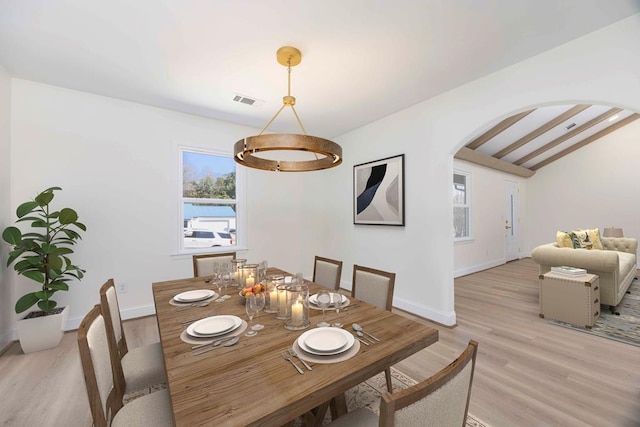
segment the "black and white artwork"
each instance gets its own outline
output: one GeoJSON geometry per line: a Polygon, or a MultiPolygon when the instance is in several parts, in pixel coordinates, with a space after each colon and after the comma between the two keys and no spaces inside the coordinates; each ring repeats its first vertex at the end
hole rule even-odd
{"type": "Polygon", "coordinates": [[[354,224],[391,225],[404,226],[404,155],[400,155],[353,166],[354,167],[354,224]]]}

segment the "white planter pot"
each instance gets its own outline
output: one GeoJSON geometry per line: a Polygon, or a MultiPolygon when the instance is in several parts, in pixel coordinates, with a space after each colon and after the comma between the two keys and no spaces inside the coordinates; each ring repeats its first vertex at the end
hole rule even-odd
{"type": "Polygon", "coordinates": [[[45,316],[26,319],[21,319],[17,321],[17,334],[24,353],[29,353],[56,347],[60,342],[64,333],[64,328],[68,318],[70,307],[66,306],[61,313],[45,316]]]}

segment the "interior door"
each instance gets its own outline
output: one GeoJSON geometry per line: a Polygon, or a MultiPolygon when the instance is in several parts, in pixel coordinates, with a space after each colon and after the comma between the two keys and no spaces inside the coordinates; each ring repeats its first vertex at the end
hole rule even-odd
{"type": "Polygon", "coordinates": [[[505,229],[505,258],[507,262],[520,258],[519,255],[519,243],[518,202],[519,190],[517,182],[509,181],[505,181],[505,221],[504,225],[505,229]]]}

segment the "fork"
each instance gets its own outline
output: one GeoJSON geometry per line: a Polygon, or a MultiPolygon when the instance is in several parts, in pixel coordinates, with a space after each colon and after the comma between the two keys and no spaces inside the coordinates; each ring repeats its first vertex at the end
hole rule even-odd
{"type": "Polygon", "coordinates": [[[189,305],[185,306],[178,307],[177,306],[176,311],[182,311],[188,309],[192,307],[204,307],[209,305],[211,301],[205,301],[207,302],[203,302],[193,303],[189,305]]]}
{"type": "Polygon", "coordinates": [[[282,356],[284,360],[289,361],[296,369],[300,374],[304,374],[304,371],[297,365],[295,363],[289,356],[287,353],[284,352],[280,354],[282,356]]]}
{"type": "Polygon", "coordinates": [[[289,354],[293,357],[296,358],[301,361],[304,366],[310,371],[312,370],[312,368],[304,359],[300,358],[293,348],[294,347],[289,347],[288,352],[289,350],[289,354]]]}

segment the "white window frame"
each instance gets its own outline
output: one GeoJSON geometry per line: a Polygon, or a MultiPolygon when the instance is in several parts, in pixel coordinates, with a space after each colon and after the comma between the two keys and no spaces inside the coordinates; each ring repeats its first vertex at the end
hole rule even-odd
{"type": "MultiPolygon", "coordinates": [[[[472,176],[471,172],[457,169],[454,169],[452,177],[452,185],[455,175],[460,175],[465,177],[465,197],[466,203],[461,204],[457,203],[453,199],[453,209],[455,212],[455,208],[467,208],[467,213],[468,235],[460,237],[454,237],[454,242],[461,242],[473,240],[473,219],[472,196],[472,176]]],[[[455,235],[455,230],[452,223],[452,227],[455,235]]]]}
{"type": "Polygon", "coordinates": [[[246,197],[245,184],[246,174],[244,168],[236,166],[236,196],[235,200],[236,214],[236,238],[233,245],[207,248],[184,248],[184,203],[214,203],[229,204],[229,199],[212,199],[190,198],[183,197],[183,155],[185,151],[209,155],[233,158],[233,152],[188,144],[176,144],[175,152],[176,164],[174,177],[175,197],[174,201],[176,208],[173,220],[174,237],[173,250],[174,255],[181,256],[203,253],[228,252],[232,251],[236,252],[246,250],[247,233],[246,220],[246,197]]]}

